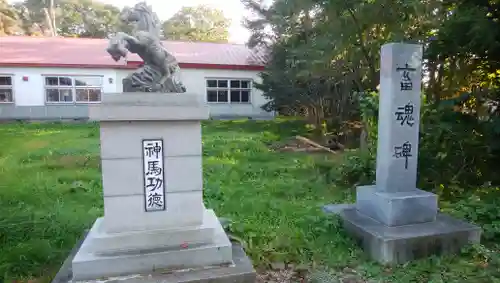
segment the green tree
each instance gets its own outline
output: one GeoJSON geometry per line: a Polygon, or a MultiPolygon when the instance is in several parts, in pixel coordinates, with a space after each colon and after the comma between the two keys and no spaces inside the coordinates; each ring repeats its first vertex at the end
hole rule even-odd
{"type": "MultiPolygon", "coordinates": [[[[500,60],[500,0],[481,1],[463,0],[452,1],[444,0],[328,0],[276,0],[267,7],[262,0],[243,0],[241,1],[258,16],[247,21],[246,25],[253,32],[248,46],[267,50],[267,62],[265,71],[261,74],[262,82],[257,85],[271,101],[264,107],[307,117],[315,128],[322,131],[325,123],[330,131],[343,131],[342,126],[348,122],[356,122],[363,126],[365,137],[370,137],[370,143],[364,143],[367,147],[375,144],[377,125],[377,104],[380,66],[380,48],[384,43],[397,42],[421,43],[424,48],[423,69],[428,81],[424,79],[419,159],[419,178],[420,186],[438,190],[445,200],[472,192],[478,193],[477,187],[490,183],[495,186],[500,184],[500,177],[493,168],[500,162],[500,60]]],[[[481,192],[491,192],[484,188],[481,192]]]]}
{"type": "MultiPolygon", "coordinates": [[[[55,0],[54,15],[57,34],[61,36],[97,38],[104,38],[111,34],[123,29],[119,19],[120,10],[115,6],[91,0],[55,0]]],[[[34,26],[38,27],[45,34],[51,27],[52,16],[47,12],[50,8],[50,4],[49,0],[26,0],[17,5],[18,10],[23,12],[23,26],[27,29],[34,26]]]]}
{"type": "Polygon", "coordinates": [[[266,70],[263,74],[263,84],[258,85],[270,99],[273,107],[298,109],[310,119],[319,130],[325,123],[337,128],[344,122],[359,116],[358,94],[369,93],[377,90],[379,78],[379,54],[381,45],[387,42],[396,41],[424,42],[428,35],[425,31],[436,25],[435,11],[439,5],[438,1],[394,0],[333,0],[329,1],[311,0],[276,0],[267,8],[262,0],[242,0],[243,4],[258,16],[246,21],[246,26],[253,32],[248,45],[252,47],[264,46],[270,54],[266,70]],[[294,90],[283,91],[289,88],[294,90]]]}
{"type": "Polygon", "coordinates": [[[17,13],[14,7],[8,4],[6,0],[0,0],[0,36],[5,35],[10,35],[22,33],[22,30],[19,24],[18,17],[17,13]]]}
{"type": "Polygon", "coordinates": [[[216,9],[203,5],[192,7],[183,7],[169,19],[163,23],[164,38],[171,40],[200,41],[209,42],[228,42],[230,19],[226,18],[221,10],[216,9]]]}

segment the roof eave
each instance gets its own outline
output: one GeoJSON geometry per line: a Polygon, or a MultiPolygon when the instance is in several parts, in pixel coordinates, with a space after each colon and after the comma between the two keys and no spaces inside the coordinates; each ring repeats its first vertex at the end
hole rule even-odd
{"type": "MultiPolygon", "coordinates": [[[[35,67],[58,68],[65,68],[108,69],[134,69],[143,63],[139,61],[128,61],[126,65],[117,65],[95,64],[74,64],[52,63],[23,63],[25,62],[14,63],[4,62],[0,63],[0,67],[35,67]]],[[[232,70],[262,71],[266,68],[262,65],[244,65],[222,64],[194,63],[179,63],[179,68],[194,69],[209,69],[232,70]]]]}

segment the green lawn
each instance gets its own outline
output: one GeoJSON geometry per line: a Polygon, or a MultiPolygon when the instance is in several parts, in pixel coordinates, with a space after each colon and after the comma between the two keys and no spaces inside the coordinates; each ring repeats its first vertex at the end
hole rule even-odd
{"type": "MultiPolygon", "coordinates": [[[[248,253],[260,271],[273,262],[291,262],[295,264],[306,264],[316,269],[326,269],[343,277],[355,276],[359,282],[487,282],[494,282],[498,266],[486,263],[479,251],[465,253],[458,257],[434,258],[392,268],[384,267],[368,261],[354,243],[345,235],[337,218],[322,215],[321,205],[327,203],[353,201],[352,191],[328,185],[316,166],[319,157],[298,153],[282,153],[271,151],[268,146],[274,142],[306,130],[300,122],[280,120],[275,122],[237,121],[208,121],[203,127],[205,203],[220,216],[232,219],[231,233],[245,241],[248,253]]],[[[103,207],[101,194],[98,126],[94,124],[2,124],[0,128],[0,283],[3,275],[7,283],[14,279],[41,278],[46,282],[53,276],[77,240],[101,213],[103,207]]]]}

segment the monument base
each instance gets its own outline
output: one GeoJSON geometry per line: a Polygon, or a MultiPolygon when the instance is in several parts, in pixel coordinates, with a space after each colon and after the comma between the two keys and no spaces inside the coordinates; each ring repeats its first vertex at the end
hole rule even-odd
{"type": "MultiPolygon", "coordinates": [[[[225,283],[254,283],[256,279],[256,274],[251,262],[245,253],[242,247],[238,244],[232,244],[232,257],[233,265],[228,265],[214,266],[210,268],[192,269],[177,271],[178,272],[163,273],[160,271],[155,272],[110,278],[106,280],[87,280],[86,283],[100,283],[109,282],[132,283],[156,283],[160,282],[183,283],[210,283],[214,282],[225,283]]],[[[71,263],[76,253],[84,240],[81,240],[74,248],[70,255],[63,264],[61,268],[52,281],[52,283],[77,283],[71,279],[73,278],[71,263]]]]}
{"type": "Polygon", "coordinates": [[[399,226],[430,222],[435,221],[438,210],[438,198],[435,194],[415,188],[407,191],[393,192],[388,192],[378,191],[375,185],[369,186],[361,186],[357,187],[356,200],[356,207],[358,211],[388,226],[399,226]]]}
{"type": "Polygon", "coordinates": [[[470,243],[479,243],[480,239],[481,231],[480,227],[456,219],[444,214],[438,213],[435,221],[423,223],[393,227],[387,226],[361,213],[354,208],[348,208],[339,213],[343,220],[346,231],[354,237],[365,251],[372,259],[384,264],[401,264],[409,261],[434,255],[449,254],[459,252],[462,247],[470,243]]]}
{"type": "Polygon", "coordinates": [[[216,216],[212,210],[205,210],[203,224],[198,227],[181,227],[170,230],[150,230],[116,233],[105,233],[101,226],[102,219],[97,220],[72,259],[72,282],[95,280],[105,278],[135,276],[139,274],[148,274],[156,272],[165,273],[175,273],[180,270],[190,270],[213,269],[217,267],[234,265],[232,251],[232,245],[216,216]]]}

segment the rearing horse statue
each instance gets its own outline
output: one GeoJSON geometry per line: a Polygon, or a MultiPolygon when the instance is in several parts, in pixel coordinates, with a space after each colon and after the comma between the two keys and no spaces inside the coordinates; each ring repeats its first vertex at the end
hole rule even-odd
{"type": "Polygon", "coordinates": [[[165,49],[160,39],[160,21],[156,15],[146,3],[142,2],[137,4],[132,8],[125,8],[120,15],[120,20],[133,25],[133,30],[132,35],[120,32],[110,39],[107,51],[115,61],[119,61],[122,57],[126,57],[128,52],[134,53],[143,59],[144,65],[128,76],[123,81],[123,92],[148,92],[183,93],[187,91],[179,78],[180,69],[176,58],[165,49]]]}

